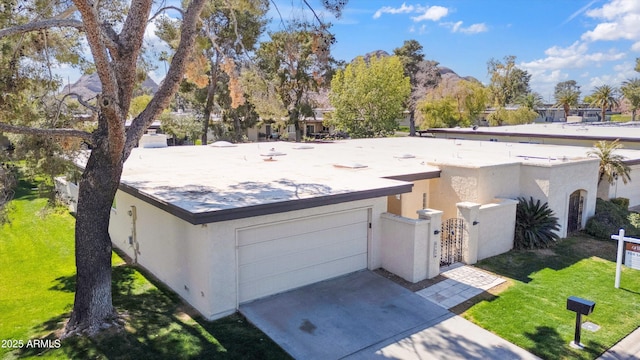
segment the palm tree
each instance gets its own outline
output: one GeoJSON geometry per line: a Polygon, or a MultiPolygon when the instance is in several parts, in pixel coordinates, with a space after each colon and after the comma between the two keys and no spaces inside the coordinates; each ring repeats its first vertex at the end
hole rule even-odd
{"type": "Polygon", "coordinates": [[[617,150],[623,148],[622,144],[620,144],[618,139],[612,142],[604,141],[599,141],[594,144],[594,149],[589,151],[587,155],[596,155],[600,160],[598,185],[605,178],[610,185],[613,185],[615,180],[619,177],[622,178],[624,184],[627,184],[630,180],[630,174],[631,170],[629,166],[624,163],[625,156],[613,153],[617,150]]]}
{"type": "Polygon", "coordinates": [[[515,100],[515,103],[522,106],[534,111],[538,108],[543,105],[543,99],[541,95],[535,92],[529,92],[529,93],[522,95],[515,100]]]}
{"type": "Polygon", "coordinates": [[[633,78],[627,80],[623,82],[621,87],[621,91],[624,97],[628,100],[631,105],[632,117],[632,121],[635,121],[636,112],[640,107],[640,78],[633,78]]]}
{"type": "Polygon", "coordinates": [[[608,85],[603,85],[595,88],[591,95],[592,99],[591,106],[597,106],[601,108],[601,121],[604,121],[605,117],[606,110],[614,106],[618,106],[619,104],[617,96],[618,90],[615,88],[608,85]]]}
{"type": "Polygon", "coordinates": [[[567,89],[562,91],[555,95],[556,104],[555,107],[562,107],[564,111],[566,120],[568,118],[570,109],[577,106],[579,101],[580,92],[572,89],[567,89]]]}

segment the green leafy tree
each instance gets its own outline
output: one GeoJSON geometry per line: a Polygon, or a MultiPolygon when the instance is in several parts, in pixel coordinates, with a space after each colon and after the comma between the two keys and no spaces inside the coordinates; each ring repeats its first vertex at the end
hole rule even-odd
{"type": "Polygon", "coordinates": [[[405,75],[409,77],[411,86],[411,93],[407,101],[406,107],[409,113],[409,136],[415,136],[416,124],[416,110],[418,102],[425,96],[427,90],[437,85],[441,76],[437,67],[438,63],[434,61],[427,61],[424,59],[423,48],[421,44],[415,40],[406,40],[402,47],[394,49],[394,55],[398,57],[403,65],[405,75]]]}
{"type": "Polygon", "coordinates": [[[531,92],[522,95],[515,99],[515,104],[519,105],[526,108],[530,110],[536,111],[536,110],[543,105],[543,100],[541,95],[535,92],[531,92]]]}
{"type": "Polygon", "coordinates": [[[464,126],[460,122],[459,112],[457,110],[457,102],[455,98],[451,97],[446,97],[441,99],[426,101],[422,102],[419,107],[423,119],[420,125],[422,129],[437,128],[451,128],[457,126],[464,126]]]}
{"type": "Polygon", "coordinates": [[[336,39],[323,27],[316,28],[304,23],[293,23],[289,30],[272,33],[269,41],[261,43],[256,53],[256,59],[257,67],[248,68],[243,72],[242,87],[255,107],[256,112],[265,120],[270,119],[279,120],[282,116],[286,117],[287,123],[295,126],[296,141],[301,141],[301,119],[312,116],[315,105],[311,95],[327,84],[326,76],[331,72],[329,49],[336,39]]]}
{"type": "Polygon", "coordinates": [[[514,238],[514,248],[519,249],[532,249],[545,248],[554,245],[559,238],[556,232],[560,230],[558,219],[548,205],[548,203],[543,203],[539,200],[534,201],[531,196],[528,200],[520,196],[516,211],[516,222],[514,238]]]}
{"type": "Polygon", "coordinates": [[[637,111],[640,107],[640,78],[633,78],[627,80],[622,83],[621,90],[623,96],[630,103],[631,107],[632,117],[632,121],[635,121],[637,111]]]}
{"type": "MultiPolygon", "coordinates": [[[[0,116],[0,129],[4,131],[50,137],[76,137],[91,145],[90,155],[80,180],[76,219],[76,256],[77,278],[73,311],[65,329],[70,333],[83,332],[93,334],[113,323],[115,312],[112,304],[111,289],[111,242],[108,230],[111,205],[118,187],[124,163],[146,129],[173,97],[184,72],[186,62],[194,45],[199,15],[205,0],[193,0],[182,14],[182,38],[168,70],[168,75],[147,107],[132,122],[129,128],[124,127],[138,79],[138,68],[145,30],[151,15],[153,0],[133,1],[125,12],[118,1],[96,3],[84,0],[75,0],[71,2],[36,2],[34,6],[23,6],[11,19],[19,21],[6,24],[0,32],[1,41],[20,43],[19,38],[33,36],[43,32],[61,34],[70,32],[82,39],[90,51],[94,68],[102,84],[102,91],[94,105],[86,104],[94,113],[98,126],[92,130],[51,127],[46,123],[10,125],[6,117],[0,116]],[[47,5],[45,11],[38,11],[40,3],[47,5]]],[[[16,56],[18,71],[24,73],[24,66],[34,62],[24,61],[19,51],[16,56]]],[[[55,59],[60,62],[66,62],[70,59],[55,59]]]]}
{"type": "Polygon", "coordinates": [[[631,169],[624,161],[625,157],[615,152],[623,147],[618,140],[610,142],[606,141],[599,141],[594,144],[594,148],[588,152],[588,155],[596,156],[600,161],[599,170],[599,177],[598,184],[605,180],[612,186],[617,178],[621,178],[626,185],[631,180],[630,175],[631,169]]]}
{"type": "Polygon", "coordinates": [[[402,116],[404,105],[411,91],[410,79],[404,75],[404,68],[399,58],[395,56],[388,57],[372,57],[368,63],[361,57],[357,58],[343,70],[338,70],[331,81],[331,87],[329,98],[334,109],[330,124],[341,130],[348,132],[352,137],[373,136],[383,136],[394,132],[398,126],[397,120],[402,116]]]}
{"type": "MultiPolygon", "coordinates": [[[[202,112],[202,144],[206,146],[210,122],[213,114],[232,111],[246,103],[239,79],[239,68],[246,54],[254,50],[259,37],[263,32],[266,21],[265,16],[269,4],[267,0],[252,1],[246,0],[231,1],[221,0],[210,0],[201,14],[203,30],[197,41],[197,49],[187,68],[184,85],[180,88],[181,94],[190,100],[195,108],[202,112]]],[[[158,35],[169,45],[175,44],[180,35],[176,22],[166,18],[160,18],[158,35]]]]}
{"type": "Polygon", "coordinates": [[[601,110],[601,121],[605,121],[606,111],[612,107],[619,105],[618,96],[618,90],[614,87],[607,85],[603,85],[595,88],[591,95],[591,106],[598,106],[601,110]]]}
{"type": "Polygon", "coordinates": [[[636,58],[636,64],[634,69],[636,72],[640,72],[640,58],[636,58]]]}
{"type": "Polygon", "coordinates": [[[178,114],[166,112],[160,116],[161,128],[165,133],[170,135],[173,137],[174,145],[176,145],[176,141],[181,141],[185,139],[191,139],[195,144],[195,141],[199,136],[201,132],[201,122],[197,120],[193,114],[178,114]]]}
{"type": "Polygon", "coordinates": [[[532,74],[515,66],[516,56],[506,56],[502,61],[495,59],[490,59],[487,64],[487,68],[491,81],[489,87],[494,104],[498,107],[505,107],[506,105],[511,104],[520,96],[530,92],[529,82],[532,74]]]}
{"type": "Polygon", "coordinates": [[[151,95],[145,94],[143,95],[137,96],[133,98],[131,104],[129,112],[129,116],[133,118],[137,116],[146,108],[153,97],[151,95]]]}
{"type": "Polygon", "coordinates": [[[526,124],[530,123],[540,115],[532,110],[526,107],[521,107],[515,110],[509,110],[500,107],[486,117],[491,126],[514,125],[526,124]]]}

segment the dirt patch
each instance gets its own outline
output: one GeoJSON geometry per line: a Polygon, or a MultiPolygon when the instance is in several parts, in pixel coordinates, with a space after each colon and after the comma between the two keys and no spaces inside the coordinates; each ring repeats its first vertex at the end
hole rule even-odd
{"type": "Polygon", "coordinates": [[[541,249],[533,250],[533,251],[540,256],[557,256],[556,252],[553,249],[549,248],[543,248],[545,249],[541,249]]]}

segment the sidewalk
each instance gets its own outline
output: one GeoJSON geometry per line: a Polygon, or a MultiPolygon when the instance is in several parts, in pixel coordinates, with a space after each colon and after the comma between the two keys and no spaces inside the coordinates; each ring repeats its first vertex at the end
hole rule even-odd
{"type": "Polygon", "coordinates": [[[597,359],[602,360],[619,360],[636,359],[640,359],[640,328],[638,328],[607,351],[600,357],[597,359]]]}

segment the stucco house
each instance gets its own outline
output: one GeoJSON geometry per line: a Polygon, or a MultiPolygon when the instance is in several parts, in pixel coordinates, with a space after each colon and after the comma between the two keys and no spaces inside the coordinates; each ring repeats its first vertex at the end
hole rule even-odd
{"type": "Polygon", "coordinates": [[[625,157],[625,162],[631,169],[631,181],[626,184],[620,179],[616,179],[612,185],[602,181],[598,189],[597,196],[604,199],[622,197],[630,199],[630,207],[640,207],[640,159],[638,155],[640,148],[640,124],[631,122],[627,123],[607,123],[573,124],[568,123],[548,124],[534,124],[510,126],[469,128],[441,129],[429,129],[429,133],[436,138],[449,139],[538,144],[545,144],[575,146],[587,149],[592,149],[595,143],[602,140],[609,141],[618,140],[623,148],[616,152],[625,157]]]}
{"type": "MultiPolygon", "coordinates": [[[[594,212],[597,187],[598,161],[585,155],[585,148],[556,146],[403,137],[395,138],[338,141],[331,143],[304,144],[287,142],[135,149],[127,161],[112,210],[110,233],[114,245],[165,283],[210,320],[233,313],[242,303],[359,270],[384,268],[414,283],[438,275],[441,266],[456,261],[471,263],[512,249],[517,197],[528,196],[547,201],[560,219],[560,237],[580,228],[594,212]]],[[[58,189],[73,201],[74,184],[59,178],[58,189]]]]}

